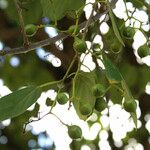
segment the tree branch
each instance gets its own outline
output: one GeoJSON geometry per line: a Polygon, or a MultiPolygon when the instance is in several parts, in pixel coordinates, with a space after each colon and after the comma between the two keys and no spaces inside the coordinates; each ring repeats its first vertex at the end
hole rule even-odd
{"type": "MultiPolygon", "coordinates": [[[[65,33],[60,33],[60,34],[52,38],[48,38],[44,40],[30,44],[27,48],[22,46],[23,47],[13,48],[8,48],[8,47],[0,51],[0,56],[8,55],[19,54],[26,53],[31,51],[37,48],[46,46],[56,42],[56,41],[61,40],[62,40],[68,37],[69,35],[65,33]]],[[[88,26],[92,23],[96,21],[103,15],[108,13],[108,10],[106,10],[106,11],[100,14],[97,14],[90,19],[90,21],[88,21],[88,26]]],[[[84,22],[79,25],[79,28],[80,30],[84,28],[87,23],[87,21],[84,22]]],[[[118,0],[112,0],[111,3],[111,5],[113,8],[118,0]]]]}

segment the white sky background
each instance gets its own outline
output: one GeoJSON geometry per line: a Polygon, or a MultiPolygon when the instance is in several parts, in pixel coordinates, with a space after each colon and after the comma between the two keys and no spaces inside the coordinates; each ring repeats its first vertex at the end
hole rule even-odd
{"type": "MultiPolygon", "coordinates": [[[[130,115],[126,111],[122,109],[120,105],[113,105],[111,102],[109,103],[110,109],[109,111],[110,113],[108,118],[108,111],[107,109],[103,111],[103,115],[99,118],[101,125],[97,123],[93,124],[93,125],[89,130],[88,124],[85,122],[79,119],[73,107],[68,111],[68,104],[63,106],[58,104],[54,107],[53,112],[65,123],[70,125],[73,124],[79,125],[82,129],[83,135],[86,139],[90,139],[91,140],[95,138],[100,130],[99,136],[100,136],[99,146],[101,150],[111,150],[108,141],[108,130],[111,129],[115,141],[115,145],[119,147],[122,145],[122,139],[126,136],[127,132],[132,131],[134,127],[133,120],[129,119],[130,115]]],[[[57,118],[51,115],[49,115],[39,121],[29,124],[33,127],[32,131],[34,134],[38,134],[42,132],[46,131],[50,138],[46,141],[43,137],[39,138],[38,142],[42,145],[48,145],[52,144],[51,139],[55,142],[56,150],[70,150],[69,145],[71,140],[68,136],[67,132],[67,128],[63,125],[60,122],[57,118]]],[[[139,63],[145,63],[150,66],[150,56],[143,59],[138,58],[137,51],[138,47],[145,43],[146,39],[141,32],[137,29],[134,39],[133,47],[135,51],[135,54],[139,63]]],[[[43,92],[41,96],[38,100],[38,102],[41,106],[40,107],[40,112],[44,115],[51,109],[45,105],[45,101],[46,97],[51,97],[53,100],[56,94],[53,90],[49,90],[48,92],[43,92]]],[[[125,7],[123,1],[124,0],[118,0],[116,7],[114,10],[115,13],[118,17],[126,19],[125,7]]],[[[131,139],[125,149],[126,150],[133,150],[133,146],[137,150],[143,150],[143,146],[134,139],[131,139]]],[[[146,22],[148,21],[148,18],[144,11],[138,9],[135,13],[135,17],[137,16],[139,20],[146,22]]],[[[92,71],[95,67],[95,64],[93,63],[90,54],[84,59],[84,64],[88,66],[92,71]]],[[[4,84],[2,80],[0,80],[0,91],[1,97],[11,92],[4,84]]],[[[52,54],[46,59],[52,63],[53,65],[57,67],[61,65],[60,59],[55,60],[55,58],[52,54]]],[[[19,60],[17,57],[13,57],[10,62],[13,67],[17,67],[19,64],[19,60]]],[[[108,31],[109,27],[108,27],[107,23],[103,23],[100,27],[100,29],[104,34],[108,31]]],[[[49,33],[50,37],[56,36],[57,34],[53,28],[46,28],[46,31],[49,33]]],[[[90,14],[91,10],[91,5],[87,5],[85,8],[86,16],[88,18],[90,14]]],[[[146,127],[150,133],[150,116],[146,116],[145,119],[147,123],[146,127]]],[[[44,58],[45,53],[43,49],[38,49],[37,52],[40,58],[44,58]]],[[[101,46],[103,46],[101,38],[98,34],[94,40],[95,43],[101,43],[101,46]]],[[[89,119],[95,121],[98,117],[95,113],[89,119]]],[[[127,3],[127,7],[133,12],[133,7],[131,3],[127,3]]],[[[81,150],[90,150],[89,146],[84,145],[81,150]]],[[[9,125],[10,121],[11,120],[7,120],[3,122],[5,125],[9,125]]],[[[149,26],[144,26],[143,29],[148,32],[149,26]]],[[[89,71],[86,67],[82,66],[81,69],[85,71],[89,71]]],[[[140,110],[138,107],[137,110],[138,118],[140,117],[140,110]]],[[[138,119],[138,127],[139,128],[141,127],[141,123],[138,119]]],[[[150,91],[150,86],[147,86],[147,92],[150,91]]],[[[87,2],[94,2],[94,0],[87,0],[87,2]]],[[[88,48],[91,42],[87,41],[88,48]]],[[[3,46],[0,41],[0,50],[3,46]]],[[[60,45],[60,50],[64,48],[60,45]]],[[[34,108],[33,106],[29,108],[32,110],[34,108]]],[[[137,28],[140,25],[137,23],[137,28]]],[[[84,57],[82,54],[81,59],[84,57]]],[[[127,26],[130,24],[127,22],[127,26]]],[[[0,0],[0,5],[1,3],[2,0],[0,0]]],[[[33,140],[31,143],[33,144],[33,140]]]]}

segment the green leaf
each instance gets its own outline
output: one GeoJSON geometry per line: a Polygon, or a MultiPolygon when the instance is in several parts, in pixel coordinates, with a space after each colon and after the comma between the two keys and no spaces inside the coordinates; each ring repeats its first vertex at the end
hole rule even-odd
{"type": "MultiPolygon", "coordinates": [[[[125,82],[124,79],[121,83],[124,90],[124,93],[125,101],[132,100],[134,101],[134,99],[129,89],[128,88],[128,87],[125,82]]],[[[137,117],[136,112],[131,112],[133,113],[130,113],[136,127],[137,129],[137,117]]]]}
{"type": "Polygon", "coordinates": [[[55,21],[59,20],[66,15],[69,11],[73,11],[77,10],[84,5],[85,1],[84,3],[84,0],[41,0],[41,4],[43,8],[43,16],[48,17],[53,21],[55,21]]]}
{"type": "Polygon", "coordinates": [[[135,125],[136,129],[137,127],[137,117],[136,113],[132,112],[134,113],[131,113],[131,116],[135,125]]]}
{"type": "Polygon", "coordinates": [[[125,46],[123,41],[119,30],[116,22],[115,19],[112,9],[109,3],[108,1],[108,3],[109,15],[111,20],[113,29],[115,34],[119,41],[123,46],[125,46]]]}
{"type": "Polygon", "coordinates": [[[40,96],[42,91],[40,87],[30,86],[16,91],[15,91],[12,93],[1,98],[0,99],[0,121],[17,116],[23,113],[34,103],[35,103],[40,96]]]}
{"type": "Polygon", "coordinates": [[[133,99],[133,97],[125,81],[123,79],[121,83],[121,84],[124,91],[125,98],[129,99],[133,99]]]}
{"type": "MultiPolygon", "coordinates": [[[[40,0],[22,0],[22,4],[20,1],[20,4],[22,9],[22,13],[25,24],[27,24],[36,23],[40,18],[41,16],[42,18],[42,8],[40,2],[40,0]]],[[[9,19],[15,20],[19,25],[19,19],[18,14],[16,8],[16,7],[13,0],[8,0],[8,8],[7,6],[6,11],[7,15],[11,18],[9,19]]]]}
{"type": "Polygon", "coordinates": [[[86,120],[88,117],[89,116],[82,115],[79,110],[79,106],[82,104],[86,104],[90,105],[90,106],[92,109],[93,110],[95,103],[95,98],[92,91],[92,87],[95,85],[95,77],[93,73],[93,72],[88,73],[82,72],[78,74],[76,79],[75,82],[75,86],[74,97],[73,104],[80,119],[86,120]]]}
{"type": "Polygon", "coordinates": [[[113,64],[109,59],[107,56],[103,55],[103,64],[104,62],[106,76],[111,84],[116,83],[118,83],[122,81],[123,79],[119,71],[115,66],[114,64],[113,66],[113,64]]]}
{"type": "Polygon", "coordinates": [[[118,85],[114,86],[115,85],[111,85],[111,86],[108,92],[109,92],[110,96],[111,99],[114,104],[122,104],[123,94],[121,91],[122,89],[123,88],[118,85]]]}
{"type": "Polygon", "coordinates": [[[127,0],[127,2],[131,2],[134,6],[134,7],[138,8],[142,8],[143,6],[147,7],[148,5],[147,6],[145,0],[127,0]]]}
{"type": "MultiPolygon", "coordinates": [[[[123,92],[125,99],[126,100],[134,100],[134,99],[129,89],[122,76],[118,69],[114,66],[107,56],[103,55],[103,61],[105,68],[106,76],[111,84],[114,83],[121,83],[124,93],[123,92]]],[[[131,113],[131,117],[133,118],[136,128],[137,128],[137,120],[136,113],[131,113]]],[[[116,97],[113,98],[112,96],[113,99],[112,100],[116,97]]]]}

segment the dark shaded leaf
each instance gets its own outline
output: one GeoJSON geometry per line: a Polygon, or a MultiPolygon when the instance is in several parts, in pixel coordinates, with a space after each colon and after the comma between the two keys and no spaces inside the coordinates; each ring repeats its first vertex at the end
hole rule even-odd
{"type": "Polygon", "coordinates": [[[34,103],[35,103],[40,96],[42,91],[40,87],[30,86],[16,91],[15,91],[12,93],[1,98],[0,101],[0,121],[17,116],[23,113],[34,103]]]}
{"type": "Polygon", "coordinates": [[[70,11],[74,11],[79,9],[80,7],[84,5],[84,0],[75,0],[77,1],[71,0],[41,0],[41,4],[43,8],[43,16],[49,17],[51,19],[49,20],[55,21],[59,20],[63,17],[70,11]]]}
{"type": "MultiPolygon", "coordinates": [[[[20,1],[20,4],[22,9],[22,13],[25,24],[36,23],[40,18],[41,16],[42,18],[42,8],[40,2],[40,0],[27,0],[24,2],[23,0],[22,4],[20,1]]],[[[8,0],[8,6],[6,10],[7,13],[10,18],[11,19],[17,21],[18,25],[19,24],[19,20],[18,15],[16,8],[16,7],[13,0],[8,0]]]]}

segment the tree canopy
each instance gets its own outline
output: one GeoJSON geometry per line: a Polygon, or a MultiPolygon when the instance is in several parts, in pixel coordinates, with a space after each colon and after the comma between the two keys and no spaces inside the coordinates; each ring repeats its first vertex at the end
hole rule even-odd
{"type": "Polygon", "coordinates": [[[63,126],[68,134],[68,137],[71,141],[68,147],[73,150],[80,150],[87,146],[90,150],[107,149],[139,149],[150,150],[150,144],[150,67],[150,2],[146,0],[74,0],[0,0],[0,93],[0,149],[7,150],[17,150],[38,149],[49,150],[58,149],[54,139],[49,140],[50,143],[44,145],[40,144],[39,139],[43,136],[45,141],[50,138],[47,131],[34,134],[31,123],[37,123],[49,115],[55,117],[63,126]],[[87,139],[84,135],[83,128],[80,124],[67,123],[55,113],[60,111],[58,106],[64,108],[67,113],[75,111],[79,120],[85,122],[91,131],[94,125],[100,126],[97,132],[94,139],[87,139]],[[41,104],[38,102],[42,99],[44,103],[46,110],[44,114],[41,113],[41,104]],[[105,117],[109,123],[105,126],[106,122],[101,120],[105,117]],[[53,94],[42,95],[47,92],[55,92],[53,94]],[[106,139],[101,138],[104,132],[106,139]],[[122,135],[117,137],[118,133],[122,135]],[[122,118],[123,122],[119,123],[122,118]],[[113,112],[116,113],[113,117],[113,112]]]}

